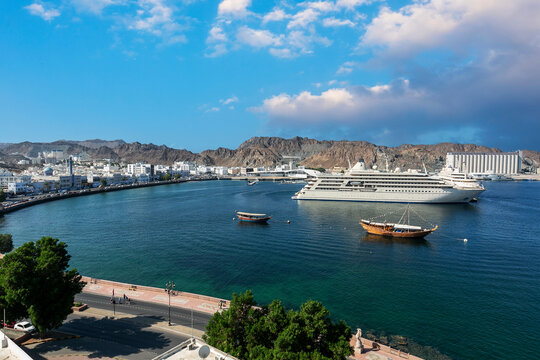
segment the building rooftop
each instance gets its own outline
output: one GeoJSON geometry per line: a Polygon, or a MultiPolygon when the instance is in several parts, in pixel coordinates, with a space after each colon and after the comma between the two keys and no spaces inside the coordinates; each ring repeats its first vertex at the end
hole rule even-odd
{"type": "Polygon", "coordinates": [[[238,360],[238,359],[207,344],[203,341],[195,338],[191,338],[177,346],[154,358],[153,360],[197,360],[201,359],[222,360],[238,360]]]}

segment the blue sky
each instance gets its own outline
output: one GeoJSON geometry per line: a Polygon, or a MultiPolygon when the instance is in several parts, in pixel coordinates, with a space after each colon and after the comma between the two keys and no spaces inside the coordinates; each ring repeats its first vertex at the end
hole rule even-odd
{"type": "Polygon", "coordinates": [[[221,146],[234,148],[251,136],[306,136],[321,139],[365,140],[383,145],[398,145],[403,143],[472,142],[509,150],[524,149],[540,150],[540,20],[540,3],[536,0],[433,0],[409,1],[343,0],[314,1],[210,0],[7,0],[0,2],[0,142],[43,141],[96,138],[148,142],[197,151],[221,146]]]}

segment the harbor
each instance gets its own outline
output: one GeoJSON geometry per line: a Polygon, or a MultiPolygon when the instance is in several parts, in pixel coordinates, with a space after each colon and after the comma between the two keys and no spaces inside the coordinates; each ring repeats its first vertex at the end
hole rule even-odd
{"type": "Polygon", "coordinates": [[[288,307],[296,307],[308,299],[317,299],[325,304],[336,319],[345,319],[353,329],[362,328],[365,334],[373,333],[378,336],[398,335],[425,346],[431,346],[453,358],[485,358],[504,353],[510,345],[517,357],[534,358],[534,337],[540,318],[533,305],[538,295],[540,272],[536,259],[540,255],[536,235],[540,230],[535,222],[523,228],[523,212],[536,219],[540,194],[537,182],[485,182],[486,190],[476,204],[423,204],[411,205],[421,216],[440,227],[423,240],[395,239],[368,236],[359,223],[361,218],[367,219],[394,211],[403,212],[403,204],[317,201],[296,202],[289,198],[303,185],[261,182],[254,186],[235,181],[186,182],[178,186],[157,186],[110,193],[105,196],[78,197],[52,202],[10,213],[0,218],[1,232],[12,233],[15,245],[49,234],[67,243],[72,256],[71,265],[89,277],[160,288],[169,280],[176,282],[176,289],[192,294],[207,294],[219,299],[230,299],[232,293],[252,289],[257,301],[264,304],[280,298],[288,307]],[[234,220],[236,210],[274,215],[266,226],[243,224],[234,220]]]}

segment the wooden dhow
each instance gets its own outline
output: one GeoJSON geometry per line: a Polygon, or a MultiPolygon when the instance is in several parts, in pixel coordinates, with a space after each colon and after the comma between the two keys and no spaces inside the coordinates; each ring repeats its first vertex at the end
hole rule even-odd
{"type": "MultiPolygon", "coordinates": [[[[373,219],[365,220],[367,219],[361,219],[360,224],[369,234],[391,237],[408,238],[422,238],[437,230],[438,225],[427,228],[421,226],[409,225],[409,205],[407,205],[404,213],[398,223],[378,222],[373,221],[373,219]]],[[[419,215],[415,212],[419,216],[419,215]]]]}

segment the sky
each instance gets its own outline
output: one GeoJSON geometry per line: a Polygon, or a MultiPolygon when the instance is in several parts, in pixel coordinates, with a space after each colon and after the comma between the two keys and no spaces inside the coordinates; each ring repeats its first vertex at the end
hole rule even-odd
{"type": "Polygon", "coordinates": [[[5,0],[0,1],[0,142],[113,139],[165,145],[199,151],[220,147],[234,148],[252,136],[310,137],[322,140],[365,140],[379,145],[428,144],[443,142],[475,143],[509,150],[524,149],[540,151],[540,0],[326,0],[322,1],[252,0],[5,0]]]}

